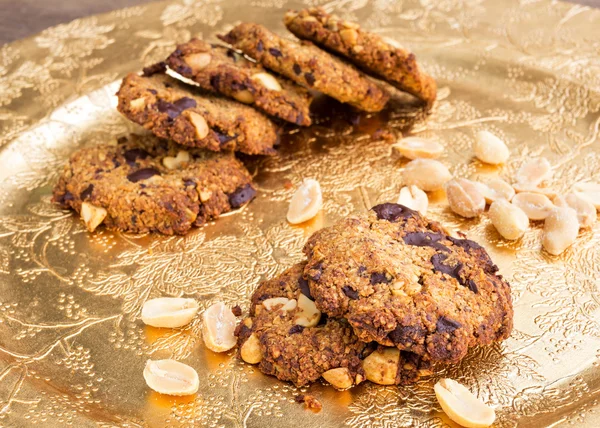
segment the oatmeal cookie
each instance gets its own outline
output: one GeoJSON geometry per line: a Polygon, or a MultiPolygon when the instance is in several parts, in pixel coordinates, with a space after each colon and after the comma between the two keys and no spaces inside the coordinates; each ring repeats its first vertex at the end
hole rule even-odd
{"type": "Polygon", "coordinates": [[[207,93],[185,84],[161,72],[159,67],[145,69],[144,77],[133,73],[125,77],[118,92],[118,110],[132,121],[145,127],[161,138],[168,138],[182,145],[193,147],[200,147],[215,151],[238,151],[248,154],[274,154],[273,146],[277,141],[277,127],[267,117],[248,106],[207,93]]]}
{"type": "MultiPolygon", "coordinates": [[[[366,344],[359,341],[346,320],[330,318],[316,311],[308,285],[302,276],[306,263],[298,263],[275,278],[261,283],[252,296],[250,316],[241,322],[236,330],[241,358],[248,362],[258,363],[258,367],[263,373],[275,376],[281,380],[290,381],[299,386],[305,385],[323,376],[336,387],[342,389],[356,385],[366,378],[372,378],[376,381],[382,365],[376,358],[370,358],[363,370],[366,358],[379,352],[377,344],[366,344]]],[[[390,382],[394,384],[406,384],[414,381],[421,375],[429,372],[418,356],[408,352],[402,352],[389,359],[387,370],[392,375],[390,382]]]]}
{"type": "Polygon", "coordinates": [[[382,110],[389,99],[389,94],[377,84],[351,65],[321,50],[309,42],[298,43],[282,38],[260,25],[251,23],[243,23],[238,25],[225,35],[218,36],[223,40],[258,61],[265,67],[274,71],[305,87],[322,92],[344,103],[348,103],[363,111],[376,112],[382,110]]]}
{"type": "Polygon", "coordinates": [[[198,39],[193,39],[188,42],[177,46],[176,50],[168,58],[166,62],[170,68],[183,76],[196,82],[205,90],[218,93],[235,99],[240,102],[255,106],[270,115],[301,126],[310,126],[311,122],[309,109],[312,97],[306,89],[292,82],[285,78],[268,73],[262,66],[247,59],[242,55],[227,47],[210,44],[198,39]]]}
{"type": "Polygon", "coordinates": [[[345,57],[362,70],[386,81],[401,90],[407,92],[424,101],[430,107],[436,99],[436,84],[433,78],[422,71],[417,63],[415,55],[404,48],[394,46],[378,35],[364,30],[356,23],[345,21],[334,15],[330,15],[323,8],[309,8],[299,12],[291,11],[286,14],[284,20],[286,26],[297,38],[308,40],[327,50],[345,57]]]}
{"type": "Polygon", "coordinates": [[[488,344],[505,339],[511,334],[513,313],[510,286],[498,273],[498,269],[482,246],[470,240],[451,237],[438,223],[427,220],[417,212],[397,204],[381,204],[363,215],[350,216],[331,227],[318,231],[310,237],[303,250],[308,260],[304,272],[317,308],[330,316],[346,318],[361,341],[375,341],[380,344],[414,352],[427,360],[445,362],[457,362],[464,357],[469,347],[488,344]]]}
{"type": "Polygon", "coordinates": [[[120,139],[114,144],[105,144],[79,150],[71,156],[53,192],[53,201],[80,213],[85,202],[105,213],[103,221],[107,228],[136,233],[156,231],[166,234],[184,234],[193,226],[198,226],[253,199],[256,192],[246,168],[230,153],[215,153],[197,149],[186,148],[152,136],[131,135],[120,139]]]}

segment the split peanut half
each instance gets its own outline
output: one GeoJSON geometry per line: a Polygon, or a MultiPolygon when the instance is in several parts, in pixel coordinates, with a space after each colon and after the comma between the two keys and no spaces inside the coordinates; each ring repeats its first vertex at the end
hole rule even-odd
{"type": "Polygon", "coordinates": [[[429,159],[414,159],[405,166],[402,176],[404,184],[407,186],[413,185],[425,191],[433,191],[442,189],[445,183],[449,181],[452,177],[451,173],[446,166],[437,160],[429,159]]]}
{"type": "Polygon", "coordinates": [[[292,224],[299,224],[309,220],[317,215],[323,205],[322,192],[318,181],[313,179],[305,179],[300,187],[296,191],[293,196],[290,203],[287,215],[288,222],[292,224]]]}
{"type": "Polygon", "coordinates": [[[510,153],[505,143],[495,135],[486,130],[477,132],[474,148],[474,155],[481,161],[488,164],[496,165],[504,163],[508,160],[510,153]]]}
{"type": "Polygon", "coordinates": [[[589,200],[582,197],[577,193],[572,192],[565,195],[561,195],[554,199],[554,205],[561,207],[572,207],[577,213],[580,228],[591,228],[597,222],[597,211],[594,205],[589,200]]]}
{"type": "Polygon", "coordinates": [[[419,212],[420,214],[425,215],[427,211],[429,201],[427,194],[416,186],[412,185],[410,186],[406,186],[401,189],[397,203],[419,212]]]}
{"type": "Polygon", "coordinates": [[[151,326],[162,328],[176,328],[184,326],[190,323],[196,315],[199,309],[198,303],[195,299],[189,298],[182,298],[165,297],[147,300],[144,304],[142,308],[141,318],[144,323],[151,326]]]}
{"type": "Polygon", "coordinates": [[[512,200],[512,204],[522,209],[530,220],[543,220],[551,213],[554,208],[554,205],[547,196],[537,193],[523,192],[515,195],[512,200]]]}
{"type": "Polygon", "coordinates": [[[438,401],[443,410],[450,419],[460,425],[469,428],[481,428],[491,426],[495,420],[495,411],[480,400],[461,384],[451,379],[442,379],[433,387],[438,401]]]}
{"type": "Polygon", "coordinates": [[[445,185],[448,202],[452,211],[461,216],[467,218],[471,218],[479,216],[485,209],[486,203],[484,196],[480,192],[476,184],[469,180],[462,178],[449,180],[445,185]]]}
{"type": "Polygon", "coordinates": [[[500,235],[504,238],[510,240],[515,240],[521,238],[529,226],[529,219],[523,210],[504,199],[499,199],[491,204],[489,211],[489,216],[492,223],[500,235]]]}
{"type": "Polygon", "coordinates": [[[144,378],[148,386],[155,391],[164,394],[179,396],[195,394],[198,390],[199,386],[199,379],[196,370],[189,366],[171,359],[163,360],[148,360],[143,373],[144,378]]]}
{"type": "Polygon", "coordinates": [[[505,199],[509,201],[514,197],[515,191],[513,187],[505,181],[499,178],[493,178],[484,182],[474,182],[480,192],[484,197],[487,203],[490,204],[495,201],[499,199],[505,199]]]}
{"type": "Polygon", "coordinates": [[[420,158],[427,158],[434,159],[440,157],[444,150],[444,146],[435,141],[428,139],[417,137],[406,137],[391,146],[392,148],[403,156],[412,160],[420,158]]]}
{"type": "Polygon", "coordinates": [[[234,334],[236,323],[236,318],[232,311],[222,302],[217,302],[205,310],[203,314],[203,319],[202,334],[206,347],[216,352],[224,352],[233,348],[236,344],[237,340],[234,334]]]}
{"type": "Polygon", "coordinates": [[[547,252],[553,255],[559,255],[575,242],[579,229],[579,224],[576,211],[572,208],[568,207],[556,207],[545,220],[542,239],[542,245],[547,252]]]}

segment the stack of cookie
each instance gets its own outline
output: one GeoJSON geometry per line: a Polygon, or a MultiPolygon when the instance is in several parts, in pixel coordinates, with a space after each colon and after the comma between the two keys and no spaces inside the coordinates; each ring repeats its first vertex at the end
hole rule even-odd
{"type": "Polygon", "coordinates": [[[253,295],[249,317],[241,322],[237,329],[240,358],[255,365],[263,372],[301,387],[322,377],[338,389],[350,388],[366,379],[383,385],[406,384],[430,373],[434,366],[459,362],[472,346],[485,345],[506,339],[511,334],[513,313],[510,286],[497,272],[497,267],[483,248],[471,240],[451,237],[440,224],[426,219],[417,212],[397,204],[384,204],[373,207],[367,214],[351,216],[312,235],[304,247],[305,261],[292,267],[276,278],[261,283],[253,295]]]}
{"type": "Polygon", "coordinates": [[[116,143],[81,150],[72,156],[53,192],[55,202],[79,212],[91,232],[102,223],[109,228],[136,233],[155,231],[167,234],[181,234],[251,200],[257,193],[248,172],[232,152],[254,155],[271,155],[278,140],[278,122],[283,121],[299,126],[311,126],[310,104],[313,98],[311,91],[318,91],[365,112],[377,112],[383,109],[390,97],[379,79],[417,97],[430,107],[437,96],[435,82],[420,70],[413,54],[391,45],[378,36],[360,29],[357,24],[341,20],[320,9],[311,8],[300,12],[289,12],[285,17],[285,24],[302,42],[283,39],[259,24],[241,23],[220,38],[231,46],[212,45],[196,38],[179,46],[164,62],[145,68],[142,75],[131,73],[125,77],[118,92],[118,110],[129,119],[149,130],[157,138],[133,136],[119,139],[116,143]]]}

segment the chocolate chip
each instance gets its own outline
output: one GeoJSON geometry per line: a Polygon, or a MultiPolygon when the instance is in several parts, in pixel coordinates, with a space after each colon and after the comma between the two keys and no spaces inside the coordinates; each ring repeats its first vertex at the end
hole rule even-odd
{"type": "Polygon", "coordinates": [[[403,326],[405,325],[398,325],[395,329],[388,334],[388,338],[395,344],[410,344],[416,341],[420,338],[424,337],[425,333],[424,329],[420,326],[416,325],[403,326]]]}
{"type": "Polygon", "coordinates": [[[191,67],[186,64],[182,62],[176,65],[175,70],[175,71],[183,76],[189,76],[193,74],[193,71],[191,67]]]}
{"type": "Polygon", "coordinates": [[[449,250],[446,246],[438,242],[439,241],[448,237],[442,234],[430,232],[413,232],[406,234],[403,238],[404,242],[409,245],[427,247],[431,247],[441,251],[448,252],[449,250]]]}
{"type": "Polygon", "coordinates": [[[181,111],[173,104],[162,99],[159,99],[156,104],[157,110],[163,113],[166,113],[170,119],[174,119],[180,115],[181,111]]]}
{"type": "Polygon", "coordinates": [[[473,292],[477,294],[478,294],[478,288],[475,282],[471,279],[469,279],[467,283],[468,288],[473,292]]]}
{"type": "Polygon", "coordinates": [[[173,103],[181,112],[190,108],[196,107],[197,106],[197,102],[193,99],[188,97],[184,97],[179,99],[173,103]]]}
{"type": "Polygon", "coordinates": [[[461,285],[465,285],[462,280],[460,276],[460,271],[464,266],[461,262],[454,266],[449,266],[443,263],[441,263],[449,257],[445,254],[436,253],[431,258],[431,262],[434,266],[434,270],[439,272],[444,273],[458,280],[461,285]]]}
{"type": "Polygon", "coordinates": [[[289,329],[288,334],[291,335],[295,334],[300,333],[304,330],[304,327],[300,325],[294,325],[289,329]]]}
{"type": "Polygon", "coordinates": [[[260,40],[259,40],[256,47],[257,47],[257,51],[259,52],[263,52],[264,48],[263,42],[260,40]]]}
{"type": "Polygon", "coordinates": [[[294,71],[296,75],[300,75],[302,71],[301,67],[296,63],[294,63],[293,66],[293,71],[294,71]]]}
{"type": "MultiPolygon", "coordinates": [[[[237,60],[235,51],[231,49],[227,49],[226,55],[234,60],[234,63],[237,60]]],[[[214,46],[212,47],[216,47],[218,46],[214,46]]]]}
{"type": "Polygon", "coordinates": [[[322,313],[319,321],[317,325],[318,326],[322,326],[326,324],[327,324],[328,317],[327,314],[323,313],[322,313]]]}
{"type": "Polygon", "coordinates": [[[313,86],[316,80],[313,74],[309,72],[305,72],[304,75],[306,82],[311,86],[313,86]]]}
{"type": "Polygon", "coordinates": [[[300,277],[298,281],[298,285],[301,292],[304,295],[309,299],[314,301],[314,299],[311,294],[308,282],[305,278],[301,277],[300,277]]]}
{"type": "Polygon", "coordinates": [[[471,240],[467,239],[459,239],[451,237],[446,238],[457,246],[464,249],[468,254],[478,257],[482,261],[484,262],[484,271],[491,274],[496,273],[499,269],[497,265],[492,261],[487,252],[482,246],[475,242],[471,240]]]}
{"type": "Polygon", "coordinates": [[[62,196],[57,199],[57,201],[59,204],[66,205],[67,200],[68,201],[71,201],[75,199],[73,194],[71,192],[67,191],[62,195],[62,196]]]}
{"type": "Polygon", "coordinates": [[[235,305],[237,306],[232,307],[232,312],[234,315],[234,316],[238,317],[242,314],[242,310],[240,306],[239,305],[235,305]]]}
{"type": "Polygon", "coordinates": [[[220,86],[220,75],[215,75],[210,78],[210,85],[217,91],[219,90],[220,86]]]}
{"type": "Polygon", "coordinates": [[[366,271],[368,269],[364,266],[360,266],[358,269],[358,274],[360,275],[366,271]]]}
{"type": "Polygon", "coordinates": [[[158,92],[154,89],[147,89],[147,91],[154,95],[158,94],[156,93],[158,92]]]}
{"type": "Polygon", "coordinates": [[[163,61],[143,68],[143,75],[146,77],[152,76],[152,75],[165,72],[167,67],[165,62],[163,61]]]}
{"type": "Polygon", "coordinates": [[[135,183],[139,181],[144,180],[156,175],[160,175],[160,172],[156,169],[151,167],[149,168],[143,168],[129,174],[127,177],[128,180],[135,183]]]}
{"type": "Polygon", "coordinates": [[[371,285],[373,285],[383,283],[390,283],[392,278],[388,279],[387,275],[383,272],[373,272],[370,277],[370,281],[371,285]]]}
{"type": "Polygon", "coordinates": [[[305,396],[301,394],[294,397],[294,398],[297,403],[304,403],[305,396]]]}
{"type": "Polygon", "coordinates": [[[461,324],[444,316],[440,316],[436,324],[436,328],[437,332],[442,333],[451,333],[462,326],[461,324]]]}
{"type": "Polygon", "coordinates": [[[91,184],[89,186],[80,193],[80,199],[83,201],[89,198],[92,194],[94,187],[94,186],[95,185],[91,184]]]}
{"type": "Polygon", "coordinates": [[[392,222],[396,222],[398,219],[403,218],[417,217],[418,216],[417,212],[399,204],[389,203],[379,204],[375,206],[371,209],[377,214],[378,219],[392,222]]]}
{"type": "Polygon", "coordinates": [[[237,137],[237,135],[229,136],[231,135],[222,134],[218,132],[215,131],[215,133],[218,139],[221,146],[227,143],[232,140],[236,139],[237,137]]]}
{"type": "Polygon", "coordinates": [[[180,115],[185,110],[196,106],[197,105],[196,101],[188,97],[184,97],[172,103],[168,102],[162,99],[159,99],[156,104],[157,108],[160,112],[167,113],[170,119],[174,119],[180,115]]]}
{"type": "Polygon", "coordinates": [[[232,208],[238,208],[255,197],[256,191],[251,184],[247,184],[244,186],[240,187],[228,196],[229,198],[229,202],[232,208]]]}
{"type": "Polygon", "coordinates": [[[143,149],[139,148],[133,148],[135,149],[130,149],[124,152],[123,155],[125,157],[126,161],[130,166],[134,166],[137,160],[140,159],[146,159],[149,155],[149,153],[143,149]]]}
{"type": "Polygon", "coordinates": [[[344,286],[343,288],[342,286],[342,290],[347,297],[353,300],[357,300],[359,297],[359,293],[355,290],[352,288],[348,286],[344,286]]]}
{"type": "Polygon", "coordinates": [[[184,182],[184,186],[187,187],[194,186],[194,188],[196,184],[194,180],[190,179],[185,179],[184,182]]]}
{"type": "Polygon", "coordinates": [[[234,332],[235,337],[248,337],[252,332],[251,328],[250,328],[243,323],[239,323],[234,332]]]}
{"type": "Polygon", "coordinates": [[[321,277],[323,269],[321,263],[318,263],[310,268],[308,271],[309,280],[310,279],[315,282],[319,281],[321,277]]]}
{"type": "Polygon", "coordinates": [[[282,57],[282,54],[280,50],[275,48],[269,48],[269,50],[268,50],[271,55],[275,57],[282,57]]]}

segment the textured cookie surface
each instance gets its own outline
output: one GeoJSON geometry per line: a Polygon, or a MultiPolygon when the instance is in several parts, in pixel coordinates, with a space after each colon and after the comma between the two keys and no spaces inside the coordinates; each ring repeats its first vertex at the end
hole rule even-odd
{"type": "Polygon", "coordinates": [[[433,361],[458,362],[471,346],[488,344],[507,338],[511,332],[513,311],[509,284],[496,273],[498,269],[481,246],[470,240],[453,238],[437,223],[429,221],[416,212],[397,204],[383,204],[375,207],[366,214],[348,217],[333,226],[316,232],[308,241],[304,249],[308,262],[304,272],[318,309],[331,316],[346,318],[360,339],[413,352],[433,361]]]}
{"type": "MultiPolygon", "coordinates": [[[[365,377],[361,362],[378,346],[374,344],[368,345],[359,341],[346,321],[329,318],[323,314],[316,326],[306,327],[296,324],[301,306],[301,295],[311,298],[307,282],[302,278],[305,262],[293,266],[276,278],[261,283],[252,296],[250,315],[237,327],[238,342],[242,351],[245,342],[253,335],[258,341],[262,357],[258,367],[263,373],[275,376],[281,380],[290,381],[300,387],[316,380],[329,370],[342,367],[346,368],[354,384],[360,383],[365,377]],[[281,305],[267,309],[263,302],[274,298],[283,298],[299,302],[292,310],[284,310],[281,305]]],[[[418,356],[403,352],[398,362],[395,384],[405,384],[416,380],[422,367],[418,356]]]]}
{"type": "Polygon", "coordinates": [[[389,98],[388,94],[378,85],[352,66],[337,58],[321,50],[309,42],[297,43],[280,37],[259,24],[242,23],[220,38],[259,62],[264,66],[308,88],[320,91],[344,103],[348,103],[362,110],[373,112],[382,110],[389,98]]]}
{"type": "Polygon", "coordinates": [[[179,74],[196,82],[205,90],[219,93],[257,107],[261,109],[268,114],[298,125],[307,126],[311,124],[309,109],[312,97],[306,89],[292,82],[285,78],[268,73],[261,65],[250,61],[231,49],[217,45],[211,45],[199,39],[193,39],[186,43],[179,45],[175,52],[171,54],[167,60],[168,66],[179,74]],[[267,84],[271,84],[272,88],[265,85],[265,78],[267,84]]]}
{"type": "Polygon", "coordinates": [[[193,226],[200,225],[251,200],[256,193],[247,170],[231,153],[215,153],[197,149],[189,149],[155,137],[131,135],[120,139],[116,144],[108,144],[82,149],[74,153],[65,167],[53,193],[54,201],[80,212],[83,201],[105,209],[107,213],[104,223],[108,228],[137,233],[155,231],[167,234],[183,234],[193,226]],[[186,153],[187,161],[175,166],[172,162],[177,158],[182,159],[186,153]]]}
{"type": "Polygon", "coordinates": [[[288,29],[299,38],[309,40],[321,47],[332,52],[342,55],[367,73],[372,74],[387,81],[398,88],[419,98],[430,105],[435,101],[437,89],[434,79],[422,71],[416,61],[415,55],[405,49],[391,45],[380,36],[361,29],[358,24],[342,20],[334,15],[330,15],[323,8],[310,8],[299,12],[289,11],[285,17],[285,23],[288,29]]]}
{"type": "Polygon", "coordinates": [[[145,69],[146,75],[142,76],[132,73],[125,77],[117,94],[119,99],[118,110],[133,122],[140,124],[160,138],[167,138],[185,146],[206,148],[215,151],[238,151],[249,154],[274,154],[273,146],[277,141],[277,127],[266,116],[248,106],[198,90],[156,70],[145,69]]]}

